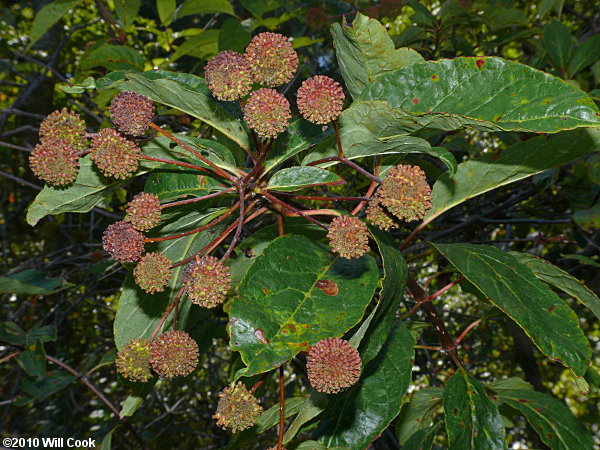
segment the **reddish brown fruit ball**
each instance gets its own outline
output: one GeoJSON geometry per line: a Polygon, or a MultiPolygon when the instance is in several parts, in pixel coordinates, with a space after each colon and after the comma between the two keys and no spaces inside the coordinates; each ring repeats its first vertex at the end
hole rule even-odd
{"type": "Polygon", "coordinates": [[[310,383],[317,391],[327,393],[337,393],[355,384],[360,377],[361,367],[361,360],[358,351],[345,340],[337,338],[328,338],[320,341],[311,347],[307,357],[307,372],[310,383]]]}
{"type": "Polygon", "coordinates": [[[290,105],[286,98],[278,92],[272,89],[262,88],[252,93],[244,107],[244,119],[250,128],[254,130],[258,136],[265,138],[273,138],[285,131],[288,126],[291,115],[290,105]]]}
{"type": "Polygon", "coordinates": [[[141,152],[134,142],[128,140],[122,136],[115,130],[110,128],[103,129],[92,138],[90,156],[102,173],[106,176],[121,179],[125,179],[132,175],[138,168],[138,162],[141,152]]]}
{"type": "Polygon", "coordinates": [[[55,111],[46,117],[40,125],[39,132],[40,139],[43,143],[46,139],[59,140],[69,143],[76,151],[84,150],[87,146],[86,127],[85,123],[78,114],[64,108],[60,111],[55,111]]]}
{"type": "Polygon", "coordinates": [[[220,399],[217,407],[217,411],[212,417],[217,420],[217,425],[224,429],[229,429],[234,432],[243,430],[252,427],[262,412],[262,408],[258,400],[249,392],[243,383],[238,382],[234,386],[230,386],[224,389],[219,395],[220,399]]]}
{"type": "Polygon", "coordinates": [[[369,233],[365,223],[356,217],[348,216],[341,216],[333,219],[328,232],[329,243],[333,250],[345,258],[358,258],[370,250],[368,243],[369,233]]]}
{"type": "Polygon", "coordinates": [[[274,87],[279,86],[291,80],[296,72],[298,64],[298,57],[291,44],[286,37],[280,34],[268,32],[263,32],[254,37],[246,49],[245,57],[249,64],[255,81],[269,87],[274,87]]]}
{"type": "Polygon", "coordinates": [[[127,222],[119,221],[108,226],[103,235],[103,248],[116,260],[123,262],[134,262],[140,259],[144,249],[144,236],[140,231],[136,230],[127,222]]]}
{"type": "Polygon", "coordinates": [[[29,164],[31,169],[36,176],[50,185],[61,186],[72,183],[77,177],[79,170],[79,162],[77,153],[73,146],[64,140],[56,138],[46,138],[42,142],[38,143],[29,156],[29,164]]]}
{"type": "Polygon", "coordinates": [[[128,91],[117,94],[111,102],[110,111],[110,115],[112,120],[121,132],[128,135],[138,136],[143,134],[148,128],[154,115],[154,105],[152,101],[146,97],[131,91],[128,91]]]}
{"type": "Polygon", "coordinates": [[[144,339],[132,339],[117,355],[116,363],[117,371],[124,377],[132,381],[139,382],[147,382],[152,376],[150,361],[150,344],[148,340],[144,339]]]}
{"type": "Polygon", "coordinates": [[[205,256],[197,262],[192,263],[186,270],[183,277],[183,286],[191,301],[194,303],[207,308],[212,308],[223,302],[229,289],[231,281],[229,268],[221,263],[217,258],[210,256],[205,256]]]}
{"type": "Polygon", "coordinates": [[[297,97],[297,103],[299,111],[306,120],[316,124],[326,124],[334,120],[341,114],[344,97],[343,91],[339,83],[328,77],[318,75],[304,81],[298,90],[297,97]]]}
{"type": "Polygon", "coordinates": [[[230,101],[238,99],[245,96],[250,92],[253,83],[250,66],[248,62],[244,56],[234,51],[224,51],[219,53],[208,62],[205,67],[205,77],[208,87],[216,98],[226,101],[230,101]]]}
{"type": "Polygon", "coordinates": [[[199,352],[197,343],[190,337],[188,333],[181,331],[167,331],[155,339],[151,346],[150,355],[150,362],[153,369],[161,378],[172,378],[178,376],[187,376],[197,367],[199,352]]]}
{"type": "Polygon", "coordinates": [[[388,175],[380,186],[377,193],[379,200],[384,207],[395,216],[402,220],[409,221],[420,219],[428,212],[431,207],[431,189],[427,183],[425,174],[418,166],[404,165],[399,165],[389,170],[388,175]]]}
{"type": "Polygon", "coordinates": [[[152,294],[156,292],[162,292],[168,284],[172,276],[172,261],[162,253],[156,252],[145,254],[140,260],[133,272],[136,283],[144,290],[148,293],[152,294]]]}
{"type": "Polygon", "coordinates": [[[145,231],[151,229],[159,223],[161,215],[160,199],[157,195],[143,192],[134,197],[127,206],[125,220],[131,223],[133,227],[141,231],[145,231]]]}

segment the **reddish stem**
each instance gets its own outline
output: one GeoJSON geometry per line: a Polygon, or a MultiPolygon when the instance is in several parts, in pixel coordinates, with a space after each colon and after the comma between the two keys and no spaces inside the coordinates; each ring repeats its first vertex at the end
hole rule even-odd
{"type": "Polygon", "coordinates": [[[162,209],[170,207],[183,205],[204,200],[212,198],[232,192],[236,188],[232,187],[228,188],[218,192],[190,199],[178,201],[163,204],[159,207],[162,209]]]}
{"type": "Polygon", "coordinates": [[[292,197],[296,199],[303,199],[321,201],[367,201],[368,199],[364,197],[340,196],[313,196],[299,195],[295,195],[291,193],[282,192],[278,192],[279,195],[283,195],[292,197]]]}
{"type": "Polygon", "coordinates": [[[303,212],[297,209],[277,198],[265,191],[261,189],[260,193],[273,202],[283,207],[284,208],[293,212],[304,218],[310,222],[313,223],[326,230],[328,230],[327,226],[312,218],[303,212]]]}
{"type": "Polygon", "coordinates": [[[412,240],[419,234],[421,230],[427,226],[433,219],[434,218],[428,218],[430,219],[425,219],[407,238],[402,244],[401,243],[400,250],[401,250],[405,249],[412,240]]]}
{"type": "Polygon", "coordinates": [[[455,343],[455,344],[457,347],[469,331],[480,323],[483,319],[478,319],[472,323],[462,332],[458,338],[455,343]]]}
{"type": "Polygon", "coordinates": [[[235,247],[241,235],[243,229],[244,221],[241,219],[244,217],[245,209],[244,211],[245,203],[245,199],[243,187],[238,188],[239,198],[239,218],[237,227],[236,232],[227,250],[221,259],[221,263],[223,263],[228,259],[235,247]]]}
{"type": "Polygon", "coordinates": [[[196,165],[188,163],[172,160],[154,157],[141,154],[140,159],[158,162],[161,162],[167,164],[188,168],[199,171],[205,172],[212,173],[209,169],[196,165]]]}
{"type": "MultiPolygon", "coordinates": [[[[372,196],[374,194],[375,190],[378,185],[375,181],[372,181],[365,195],[366,199],[360,202],[354,209],[351,213],[351,215],[357,215],[367,204],[369,200],[372,196]]],[[[375,176],[379,176],[381,165],[381,159],[380,155],[377,155],[375,170],[375,176]]]]}
{"type": "Polygon", "coordinates": [[[162,327],[172,310],[178,305],[182,296],[185,288],[181,287],[176,297],[171,305],[167,309],[163,315],[160,321],[154,330],[152,334],[150,339],[150,343],[152,343],[161,327],[162,327]]]}
{"type": "Polygon", "coordinates": [[[433,294],[429,295],[427,299],[432,300],[436,298],[440,295],[447,291],[464,280],[465,280],[465,276],[461,276],[460,278],[453,282],[443,287],[433,294]]]}

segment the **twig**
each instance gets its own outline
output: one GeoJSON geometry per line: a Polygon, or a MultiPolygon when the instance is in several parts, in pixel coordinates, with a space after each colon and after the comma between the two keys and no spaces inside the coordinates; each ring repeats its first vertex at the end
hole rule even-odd
{"type": "Polygon", "coordinates": [[[167,203],[160,205],[161,209],[170,207],[183,205],[196,202],[201,201],[212,198],[232,192],[236,188],[230,187],[215,193],[210,194],[185,200],[183,200],[167,203]]]}
{"type": "Polygon", "coordinates": [[[167,164],[183,167],[199,171],[212,173],[212,171],[206,168],[194,164],[188,163],[172,160],[144,155],[140,155],[140,159],[148,160],[150,161],[161,162],[167,164]]]}
{"type": "Polygon", "coordinates": [[[244,222],[242,219],[244,215],[245,199],[243,186],[238,188],[239,198],[239,215],[240,219],[238,222],[237,228],[233,238],[227,250],[221,259],[222,264],[228,259],[236,245],[241,235],[243,228],[244,222]]]}
{"type": "Polygon", "coordinates": [[[273,202],[293,212],[304,218],[310,222],[313,223],[326,230],[329,228],[325,225],[305,214],[301,211],[297,209],[277,198],[265,191],[261,189],[260,193],[273,202]]]}
{"type": "Polygon", "coordinates": [[[173,302],[167,309],[161,318],[160,322],[158,324],[151,335],[150,342],[151,343],[153,342],[158,332],[163,325],[173,309],[177,307],[184,292],[184,287],[182,286],[179,291],[173,302]]]}

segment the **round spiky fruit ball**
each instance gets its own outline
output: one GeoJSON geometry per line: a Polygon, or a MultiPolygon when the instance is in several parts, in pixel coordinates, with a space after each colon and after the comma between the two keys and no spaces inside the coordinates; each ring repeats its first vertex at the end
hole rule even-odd
{"type": "Polygon", "coordinates": [[[110,177],[121,179],[126,179],[138,169],[138,162],[141,152],[135,143],[127,139],[111,128],[104,128],[92,138],[90,156],[104,175],[110,177]]]}
{"type": "Polygon", "coordinates": [[[374,195],[369,201],[368,207],[366,212],[366,216],[369,221],[378,227],[383,230],[388,230],[396,225],[393,216],[382,206],[378,195],[374,195]]]}
{"type": "Polygon", "coordinates": [[[135,196],[127,205],[125,220],[131,223],[133,227],[141,231],[149,230],[159,223],[161,215],[160,199],[157,195],[143,192],[135,196]]]}
{"type": "Polygon", "coordinates": [[[194,303],[207,308],[212,308],[223,302],[229,289],[231,281],[229,268],[221,263],[216,257],[208,256],[204,256],[200,260],[189,265],[182,279],[184,288],[190,299],[194,303]]]}
{"type": "Polygon", "coordinates": [[[334,120],[341,114],[344,99],[344,95],[341,85],[328,76],[317,75],[304,81],[298,90],[297,95],[297,103],[299,111],[306,120],[316,124],[326,124],[334,120]]]}
{"type": "Polygon", "coordinates": [[[124,377],[132,381],[139,382],[147,382],[152,376],[150,361],[150,342],[145,339],[133,339],[117,354],[116,363],[117,371],[124,377]]]}
{"type": "Polygon", "coordinates": [[[64,140],[56,138],[46,138],[42,142],[38,143],[29,156],[29,164],[31,169],[36,176],[47,183],[56,186],[62,186],[72,183],[77,177],[79,170],[79,162],[77,152],[71,144],[64,140]]]}
{"type": "Polygon", "coordinates": [[[248,46],[244,55],[250,66],[254,80],[266,86],[273,87],[279,86],[291,80],[296,72],[298,65],[298,57],[287,37],[277,33],[264,32],[257,35],[253,38],[248,46]]]}
{"type": "Polygon", "coordinates": [[[208,87],[216,98],[226,101],[230,101],[238,99],[246,95],[250,92],[253,83],[250,66],[248,62],[244,56],[234,51],[224,51],[219,53],[208,62],[205,67],[205,77],[208,87]]]}
{"type": "Polygon", "coordinates": [[[431,190],[426,180],[425,174],[418,166],[404,165],[398,165],[390,170],[387,176],[379,188],[377,194],[382,205],[390,212],[401,220],[410,221],[420,219],[428,212],[431,207],[431,190]]]}
{"type": "Polygon", "coordinates": [[[188,333],[181,331],[167,331],[156,338],[151,345],[150,356],[150,362],[153,370],[162,378],[172,378],[178,376],[187,376],[197,367],[199,352],[197,343],[190,337],[188,333]]]}
{"type": "Polygon", "coordinates": [[[86,124],[77,113],[68,110],[64,108],[60,111],[55,111],[46,117],[40,125],[39,132],[40,139],[42,142],[48,139],[58,139],[67,142],[77,151],[83,150],[87,147],[86,124]]]}
{"type": "Polygon", "coordinates": [[[267,138],[273,138],[285,131],[288,126],[291,113],[289,102],[283,95],[273,89],[261,88],[251,94],[244,108],[244,119],[250,128],[254,130],[260,137],[267,138]]]}
{"type": "Polygon", "coordinates": [[[162,253],[158,252],[144,254],[136,266],[133,273],[137,284],[144,290],[149,293],[162,292],[168,284],[172,276],[172,261],[162,253]]]}
{"type": "Polygon", "coordinates": [[[330,240],[329,243],[333,250],[338,253],[343,257],[348,259],[360,257],[370,250],[368,243],[368,238],[369,234],[365,223],[356,217],[350,216],[340,216],[333,219],[329,228],[327,236],[330,240]]]}
{"type": "Polygon", "coordinates": [[[121,132],[128,135],[139,136],[143,134],[148,128],[154,115],[154,105],[152,101],[146,97],[132,91],[126,91],[118,94],[113,98],[110,107],[110,115],[112,120],[121,132]]]}
{"type": "Polygon", "coordinates": [[[350,345],[348,341],[334,337],[324,339],[318,342],[310,348],[307,358],[307,372],[310,384],[319,392],[330,393],[337,393],[355,384],[359,380],[361,369],[361,360],[358,351],[350,345]]]}
{"type": "Polygon", "coordinates": [[[229,386],[219,393],[219,400],[216,413],[212,417],[217,420],[217,425],[224,429],[229,429],[234,432],[243,430],[253,426],[263,410],[258,400],[250,393],[242,382],[238,382],[232,386],[229,386]]]}
{"type": "Polygon", "coordinates": [[[144,249],[144,235],[139,231],[134,229],[130,223],[121,221],[109,225],[103,234],[103,248],[116,260],[123,262],[134,262],[140,259],[144,249]]]}

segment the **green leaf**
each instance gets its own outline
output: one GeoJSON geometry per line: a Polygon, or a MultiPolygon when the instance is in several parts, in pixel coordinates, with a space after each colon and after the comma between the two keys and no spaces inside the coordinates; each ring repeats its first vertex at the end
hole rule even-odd
{"type": "Polygon", "coordinates": [[[28,270],[7,276],[0,276],[0,293],[5,293],[29,295],[47,295],[55,293],[64,289],[71,285],[62,279],[55,279],[47,278],[44,273],[33,269],[28,270]]]}
{"type": "Polygon", "coordinates": [[[564,24],[554,19],[552,22],[544,26],[543,31],[543,38],[544,46],[548,53],[550,58],[557,68],[564,69],[569,61],[571,54],[572,45],[570,32],[568,27],[564,24]]]}
{"type": "Polygon", "coordinates": [[[378,272],[375,260],[368,255],[352,260],[332,256],[327,250],[303,236],[288,236],[277,237],[253,262],[239,286],[239,298],[234,298],[230,304],[230,316],[229,329],[232,349],[240,352],[242,360],[249,367],[239,370],[235,377],[250,376],[272,370],[318,341],[327,337],[340,336],[358,323],[373,295],[377,284],[378,272]]]}
{"type": "Polygon", "coordinates": [[[177,6],[176,4],[176,0],[156,0],[156,9],[157,9],[160,21],[164,26],[169,26],[173,22],[174,18],[175,11],[177,6]]]}
{"type": "Polygon", "coordinates": [[[396,432],[396,436],[400,444],[405,445],[411,436],[428,427],[432,424],[433,417],[437,409],[441,406],[443,395],[443,389],[438,387],[428,387],[417,390],[412,396],[409,402],[403,406],[395,426],[396,432]]]}
{"type": "Polygon", "coordinates": [[[82,2],[82,0],[56,0],[42,7],[35,16],[29,35],[29,48],[33,45],[55,24],[68,12],[82,2]]]}
{"type": "Polygon", "coordinates": [[[513,251],[509,253],[521,263],[529,267],[537,278],[559,289],[578,300],[589,309],[600,319],[600,298],[582,283],[568,273],[557,267],[545,260],[528,254],[513,251]]]}
{"type": "Polygon", "coordinates": [[[172,201],[179,198],[186,197],[200,197],[223,189],[222,183],[211,177],[202,175],[197,172],[193,171],[174,169],[169,165],[165,164],[149,175],[144,190],[145,192],[155,194],[160,198],[161,202],[172,201]]]}
{"type": "Polygon", "coordinates": [[[578,47],[573,54],[568,67],[568,73],[572,76],[597,61],[600,57],[600,34],[598,34],[589,38],[578,47]]]}
{"type": "Polygon", "coordinates": [[[582,91],[560,79],[522,64],[493,57],[460,57],[452,60],[446,59],[408,66],[382,76],[363,91],[358,100],[386,100],[391,107],[405,110],[423,128],[447,130],[470,126],[483,131],[530,131],[552,133],[562,130],[580,127],[600,125],[600,113],[592,98],[582,91]]]}
{"type": "Polygon", "coordinates": [[[152,71],[139,74],[135,73],[126,73],[127,81],[118,81],[109,87],[116,87],[123,91],[132,90],[146,96],[152,100],[177,109],[201,120],[214,127],[243,148],[249,149],[249,138],[244,128],[238,119],[213,98],[203,79],[190,74],[180,74],[163,71],[152,71]]]}
{"type": "Polygon", "coordinates": [[[188,55],[203,59],[218,53],[218,40],[220,35],[220,31],[215,29],[208,29],[210,30],[205,30],[186,39],[182,44],[178,46],[176,50],[169,59],[170,64],[174,62],[183,56],[188,55]]]}
{"type": "Polygon", "coordinates": [[[573,219],[578,225],[587,230],[596,229],[600,228],[600,203],[598,203],[590,208],[576,211],[573,215],[573,219]]]}
{"type": "Polygon", "coordinates": [[[282,0],[240,0],[240,2],[244,8],[248,10],[251,14],[260,19],[265,13],[273,10],[282,6],[282,0]]]}
{"type": "Polygon", "coordinates": [[[334,446],[353,448],[367,448],[374,438],[381,434],[399,413],[402,405],[402,399],[411,381],[415,339],[402,323],[398,323],[389,336],[381,352],[363,368],[363,372],[358,383],[345,392],[332,396],[321,418],[317,432],[320,441],[329,447],[334,446]]]}
{"type": "Polygon", "coordinates": [[[573,259],[577,260],[581,263],[587,265],[600,268],[600,263],[593,259],[584,255],[576,254],[564,254],[560,256],[562,256],[568,259],[573,259]]]}
{"type": "Polygon", "coordinates": [[[131,394],[123,401],[122,406],[120,413],[119,412],[120,417],[124,417],[131,416],[135,411],[141,405],[143,401],[152,390],[157,380],[152,378],[150,381],[143,383],[134,383],[133,387],[131,390],[131,394]]]}
{"type": "Polygon", "coordinates": [[[323,412],[328,404],[328,395],[317,391],[313,390],[310,395],[306,400],[298,414],[294,420],[289,426],[285,432],[283,440],[284,445],[290,442],[297,434],[300,430],[302,426],[323,412]]]}
{"type": "Polygon", "coordinates": [[[368,224],[370,233],[378,247],[381,256],[383,268],[383,274],[382,287],[376,313],[359,348],[363,365],[365,365],[377,355],[386,341],[396,316],[396,311],[403,297],[408,273],[408,267],[397,245],[388,233],[368,224]]]}
{"type": "Polygon", "coordinates": [[[269,181],[267,188],[270,190],[281,191],[292,191],[308,187],[323,185],[333,186],[346,183],[339,175],[321,168],[310,166],[297,166],[295,167],[285,168],[275,173],[269,181]]]}
{"type": "Polygon", "coordinates": [[[267,154],[264,164],[266,173],[281,163],[287,160],[293,156],[305,150],[314,146],[328,136],[333,136],[333,130],[330,126],[327,131],[323,132],[322,126],[315,125],[303,119],[299,119],[291,123],[287,130],[276,139],[271,150],[267,154]]]}
{"type": "Polygon", "coordinates": [[[32,340],[39,340],[42,344],[48,342],[57,341],[57,331],[56,327],[49,325],[40,327],[36,328],[28,329],[26,338],[32,340]]]}
{"type": "Polygon", "coordinates": [[[521,378],[517,377],[508,377],[510,378],[495,381],[490,383],[486,383],[486,387],[494,391],[495,392],[499,392],[507,390],[510,391],[517,389],[522,390],[532,390],[533,386],[521,378]]]}
{"type": "MultiPolygon", "coordinates": [[[[116,14],[122,26],[122,30],[127,30],[131,25],[137,16],[141,5],[141,0],[114,0],[116,14]]],[[[159,11],[160,14],[160,8],[159,11]]]]}
{"type": "Polygon", "coordinates": [[[233,18],[227,18],[221,26],[218,38],[218,47],[219,51],[233,50],[241,54],[245,53],[245,49],[251,41],[252,35],[241,24],[240,20],[233,18]]]}
{"type": "Polygon", "coordinates": [[[110,70],[124,70],[143,71],[145,67],[145,62],[143,57],[139,52],[132,48],[123,46],[113,45],[104,45],[86,54],[82,59],[80,63],[81,69],[91,69],[100,66],[108,68],[110,70]]]}
{"type": "MultiPolygon", "coordinates": [[[[153,331],[160,321],[169,301],[178,290],[181,284],[180,275],[185,266],[179,266],[173,269],[173,278],[165,291],[152,294],[146,293],[137,286],[130,271],[128,272],[120,299],[114,323],[114,330],[115,342],[118,349],[122,349],[133,338],[144,338],[149,339],[153,331]]],[[[214,237],[222,228],[218,226],[211,229],[177,239],[160,242],[146,246],[146,251],[160,251],[175,263],[192,255],[210,243],[214,237]]],[[[162,236],[188,231],[202,226],[216,218],[216,212],[190,212],[170,222],[161,224],[150,232],[149,237],[162,236]]],[[[178,325],[181,329],[185,329],[186,320],[192,303],[188,301],[182,301],[179,308],[178,325]]],[[[171,325],[173,314],[162,325],[162,330],[168,329],[171,325]]]]}
{"type": "Polygon", "coordinates": [[[493,247],[468,244],[434,244],[437,249],[471,282],[488,297],[488,300],[512,318],[532,340],[543,354],[572,369],[575,374],[581,376],[586,373],[586,365],[591,355],[590,344],[580,328],[577,316],[548,286],[537,279],[529,267],[521,263],[512,255],[493,247]]]}
{"type": "Polygon", "coordinates": [[[65,371],[60,370],[52,373],[40,380],[38,380],[31,378],[26,378],[21,385],[21,390],[30,397],[26,401],[19,404],[21,406],[32,401],[42,402],[43,401],[52,395],[69,386],[77,378],[65,371]]]}
{"type": "Polygon", "coordinates": [[[557,167],[574,159],[600,149],[600,128],[589,129],[570,131],[547,137],[541,136],[513,145],[502,151],[497,155],[487,155],[459,164],[455,174],[445,173],[434,184],[432,192],[432,208],[425,219],[431,220],[460,203],[494,189],[539,173],[550,168],[557,167]]]}
{"type": "Polygon", "coordinates": [[[30,376],[40,380],[46,376],[46,360],[45,358],[46,354],[41,340],[33,338],[26,334],[25,339],[25,350],[14,358],[21,368],[30,376]]]}
{"type": "Polygon", "coordinates": [[[441,423],[437,423],[436,425],[424,428],[419,430],[412,435],[406,442],[402,447],[403,450],[428,450],[432,449],[434,440],[441,423]]]}
{"type": "Polygon", "coordinates": [[[510,406],[523,414],[545,444],[554,450],[584,450],[593,448],[593,442],[588,430],[575,418],[569,409],[559,400],[549,395],[532,390],[515,390],[499,390],[496,396],[498,400],[510,406]]]}
{"type": "Polygon", "coordinates": [[[449,447],[459,449],[506,449],[504,426],[497,407],[487,395],[483,385],[461,368],[447,381],[444,391],[444,405],[446,429],[448,433],[449,447]]]}
{"type": "Polygon", "coordinates": [[[194,15],[211,14],[222,13],[231,15],[235,15],[233,8],[228,0],[185,0],[181,6],[177,9],[176,18],[179,19],[189,15],[194,15]]]}
{"type": "Polygon", "coordinates": [[[15,322],[9,321],[0,323],[0,340],[8,343],[12,345],[23,346],[25,345],[26,335],[25,331],[20,328],[15,322]]]}
{"type": "Polygon", "coordinates": [[[395,49],[394,44],[383,25],[378,21],[358,12],[351,26],[345,24],[333,23],[332,32],[338,63],[347,88],[353,97],[357,97],[367,85],[386,73],[409,65],[426,61],[419,53],[411,49],[405,48],[395,49]]]}

